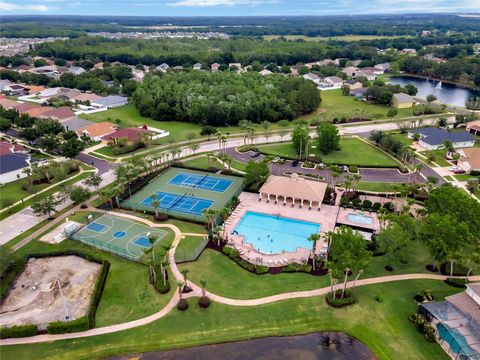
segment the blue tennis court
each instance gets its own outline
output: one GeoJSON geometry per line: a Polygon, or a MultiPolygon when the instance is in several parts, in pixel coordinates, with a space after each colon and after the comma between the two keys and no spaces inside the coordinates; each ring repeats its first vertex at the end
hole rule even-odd
{"type": "MultiPolygon", "coordinates": [[[[178,212],[196,215],[201,215],[203,210],[209,208],[215,201],[189,196],[169,193],[161,192],[156,191],[156,195],[160,203],[159,209],[163,209],[178,212]]],[[[153,200],[151,197],[148,197],[142,200],[140,204],[146,206],[152,206],[151,204],[153,200]]]]}
{"type": "Polygon", "coordinates": [[[87,227],[87,229],[92,231],[100,233],[101,232],[107,228],[108,227],[102,224],[98,223],[93,222],[95,223],[90,223],[87,227]]]}
{"type": "Polygon", "coordinates": [[[171,184],[183,187],[195,188],[200,189],[213,191],[220,192],[224,192],[230,185],[233,181],[229,179],[214,177],[208,175],[189,173],[185,173],[183,172],[178,174],[168,182],[171,184]]]}
{"type": "Polygon", "coordinates": [[[134,241],[134,244],[141,247],[146,248],[150,248],[152,245],[147,237],[142,236],[140,237],[134,241]]]}

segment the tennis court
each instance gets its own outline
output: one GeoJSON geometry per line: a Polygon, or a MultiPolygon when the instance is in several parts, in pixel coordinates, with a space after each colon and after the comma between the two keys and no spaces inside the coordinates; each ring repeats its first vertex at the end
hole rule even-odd
{"type": "Polygon", "coordinates": [[[216,174],[182,168],[171,167],[163,172],[133,193],[131,197],[128,195],[120,201],[120,207],[131,210],[146,212],[152,214],[156,211],[152,204],[154,194],[159,202],[158,210],[162,213],[186,219],[187,220],[204,221],[202,212],[206,209],[220,210],[227,205],[233,196],[238,196],[243,188],[243,178],[235,176],[231,176],[220,174],[216,174]]]}
{"type": "MultiPolygon", "coordinates": [[[[160,203],[159,210],[170,210],[184,213],[197,215],[201,215],[203,210],[209,208],[213,204],[212,200],[197,198],[191,196],[174,194],[162,192],[156,192],[157,198],[160,203]]],[[[152,206],[153,197],[146,197],[141,203],[142,205],[147,206],[152,206]]]]}
{"type": "Polygon", "coordinates": [[[202,189],[207,190],[219,192],[224,192],[230,185],[233,181],[229,179],[225,179],[208,175],[188,173],[183,172],[178,174],[168,182],[171,184],[183,187],[194,188],[202,189]]]}
{"type": "Polygon", "coordinates": [[[110,215],[103,215],[68,236],[73,240],[77,240],[100,249],[105,250],[132,260],[138,260],[144,253],[144,251],[160,243],[164,242],[167,232],[149,227],[145,225],[110,215]],[[152,243],[150,239],[153,237],[156,239],[152,243]]]}

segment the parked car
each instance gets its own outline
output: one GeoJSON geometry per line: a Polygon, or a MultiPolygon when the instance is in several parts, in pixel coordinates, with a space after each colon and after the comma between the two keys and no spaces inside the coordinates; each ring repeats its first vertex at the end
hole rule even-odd
{"type": "Polygon", "coordinates": [[[255,152],[251,155],[252,158],[256,158],[256,157],[260,156],[260,152],[257,151],[255,152]]]}
{"type": "Polygon", "coordinates": [[[452,171],[456,174],[462,174],[466,172],[466,171],[460,168],[458,168],[452,171]]]}
{"type": "Polygon", "coordinates": [[[296,160],[292,161],[292,167],[297,167],[299,163],[299,160],[296,160]]]}
{"type": "Polygon", "coordinates": [[[457,166],[453,166],[449,168],[449,171],[455,172],[454,171],[459,169],[459,167],[457,166]]]}
{"type": "Polygon", "coordinates": [[[342,169],[344,172],[348,172],[349,171],[349,167],[345,165],[342,167],[342,169]]]}

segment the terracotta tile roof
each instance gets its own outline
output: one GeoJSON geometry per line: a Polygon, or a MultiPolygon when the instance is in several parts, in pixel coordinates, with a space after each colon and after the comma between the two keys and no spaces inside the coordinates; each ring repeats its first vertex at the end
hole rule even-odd
{"type": "Polygon", "coordinates": [[[322,202],[328,185],[325,183],[310,180],[300,177],[296,174],[292,174],[291,176],[273,176],[272,174],[258,192],[285,197],[322,202]]]}
{"type": "Polygon", "coordinates": [[[0,156],[7,155],[12,153],[11,148],[12,150],[12,144],[6,141],[1,141],[0,144],[0,156]]]}
{"type": "Polygon", "coordinates": [[[93,101],[101,98],[102,97],[93,93],[83,93],[81,94],[80,94],[71,98],[71,100],[80,101],[93,101]]]}
{"type": "Polygon", "coordinates": [[[78,128],[76,131],[80,136],[86,132],[93,138],[97,137],[101,137],[107,135],[116,131],[116,127],[113,123],[107,122],[102,122],[94,124],[93,124],[89,126],[81,128],[78,128]]]}
{"type": "Polygon", "coordinates": [[[40,107],[40,106],[36,104],[26,103],[19,103],[13,107],[20,113],[25,113],[30,110],[36,108],[40,107]]]}
{"type": "Polygon", "coordinates": [[[30,85],[29,86],[29,90],[30,88],[29,93],[32,94],[36,94],[46,89],[44,86],[30,85]]]}
{"type": "Polygon", "coordinates": [[[60,121],[69,119],[75,116],[74,112],[68,107],[61,107],[59,108],[50,108],[51,110],[42,114],[41,117],[44,118],[50,118],[55,119],[60,121]]]}
{"type": "Polygon", "coordinates": [[[0,105],[6,109],[8,110],[13,108],[17,105],[19,105],[19,103],[15,101],[5,98],[0,98],[0,105]]]}
{"type": "Polygon", "coordinates": [[[25,113],[32,117],[36,118],[45,113],[51,111],[51,108],[47,107],[37,107],[26,111],[25,113]]]}
{"type": "Polygon", "coordinates": [[[476,120],[476,121],[469,122],[466,124],[466,128],[467,130],[471,128],[480,128],[480,120],[476,120]]]}
{"type": "Polygon", "coordinates": [[[126,138],[130,141],[138,140],[143,133],[153,133],[152,131],[142,128],[124,128],[103,137],[104,140],[109,140],[122,138],[126,138]]]}
{"type": "Polygon", "coordinates": [[[462,149],[462,151],[465,155],[466,159],[465,158],[461,159],[469,162],[472,169],[480,169],[480,148],[476,147],[472,147],[470,148],[466,148],[462,149]]]}

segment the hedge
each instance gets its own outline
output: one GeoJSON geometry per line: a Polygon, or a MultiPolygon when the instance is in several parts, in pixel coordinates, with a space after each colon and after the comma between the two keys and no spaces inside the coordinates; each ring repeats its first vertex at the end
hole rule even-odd
{"type": "Polygon", "coordinates": [[[76,332],[85,331],[90,328],[89,324],[89,320],[87,316],[86,316],[70,321],[65,322],[61,321],[53,322],[47,325],[47,330],[46,328],[48,334],[58,334],[76,332]]]}
{"type": "Polygon", "coordinates": [[[465,288],[467,283],[466,279],[462,278],[447,278],[445,281],[445,283],[453,287],[461,288],[465,288]]]}
{"type": "Polygon", "coordinates": [[[89,321],[89,327],[91,328],[95,327],[95,316],[97,309],[99,303],[103,292],[110,267],[110,263],[107,261],[103,261],[102,266],[101,272],[97,280],[94,291],[93,296],[91,300],[87,317],[89,321]]]}
{"type": "Polygon", "coordinates": [[[268,273],[270,269],[266,266],[256,265],[249,263],[249,262],[242,259],[239,254],[235,249],[227,247],[222,248],[222,252],[239,265],[246,270],[259,275],[268,273]]]}
{"type": "Polygon", "coordinates": [[[310,265],[306,265],[295,263],[291,263],[286,266],[282,268],[282,272],[288,273],[299,272],[303,272],[310,273],[312,269],[312,266],[310,265]]]}
{"type": "MultiPolygon", "coordinates": [[[[346,297],[342,298],[335,298],[333,297],[331,292],[327,293],[326,300],[329,305],[336,308],[339,308],[353,304],[357,302],[357,299],[350,289],[345,292],[346,297]]],[[[336,289],[336,294],[341,291],[337,290],[336,289]]]]}
{"type": "Polygon", "coordinates": [[[32,324],[30,325],[20,325],[9,327],[0,327],[0,337],[1,339],[8,338],[12,338],[27,337],[36,335],[38,331],[38,329],[37,325],[32,324]]]}

